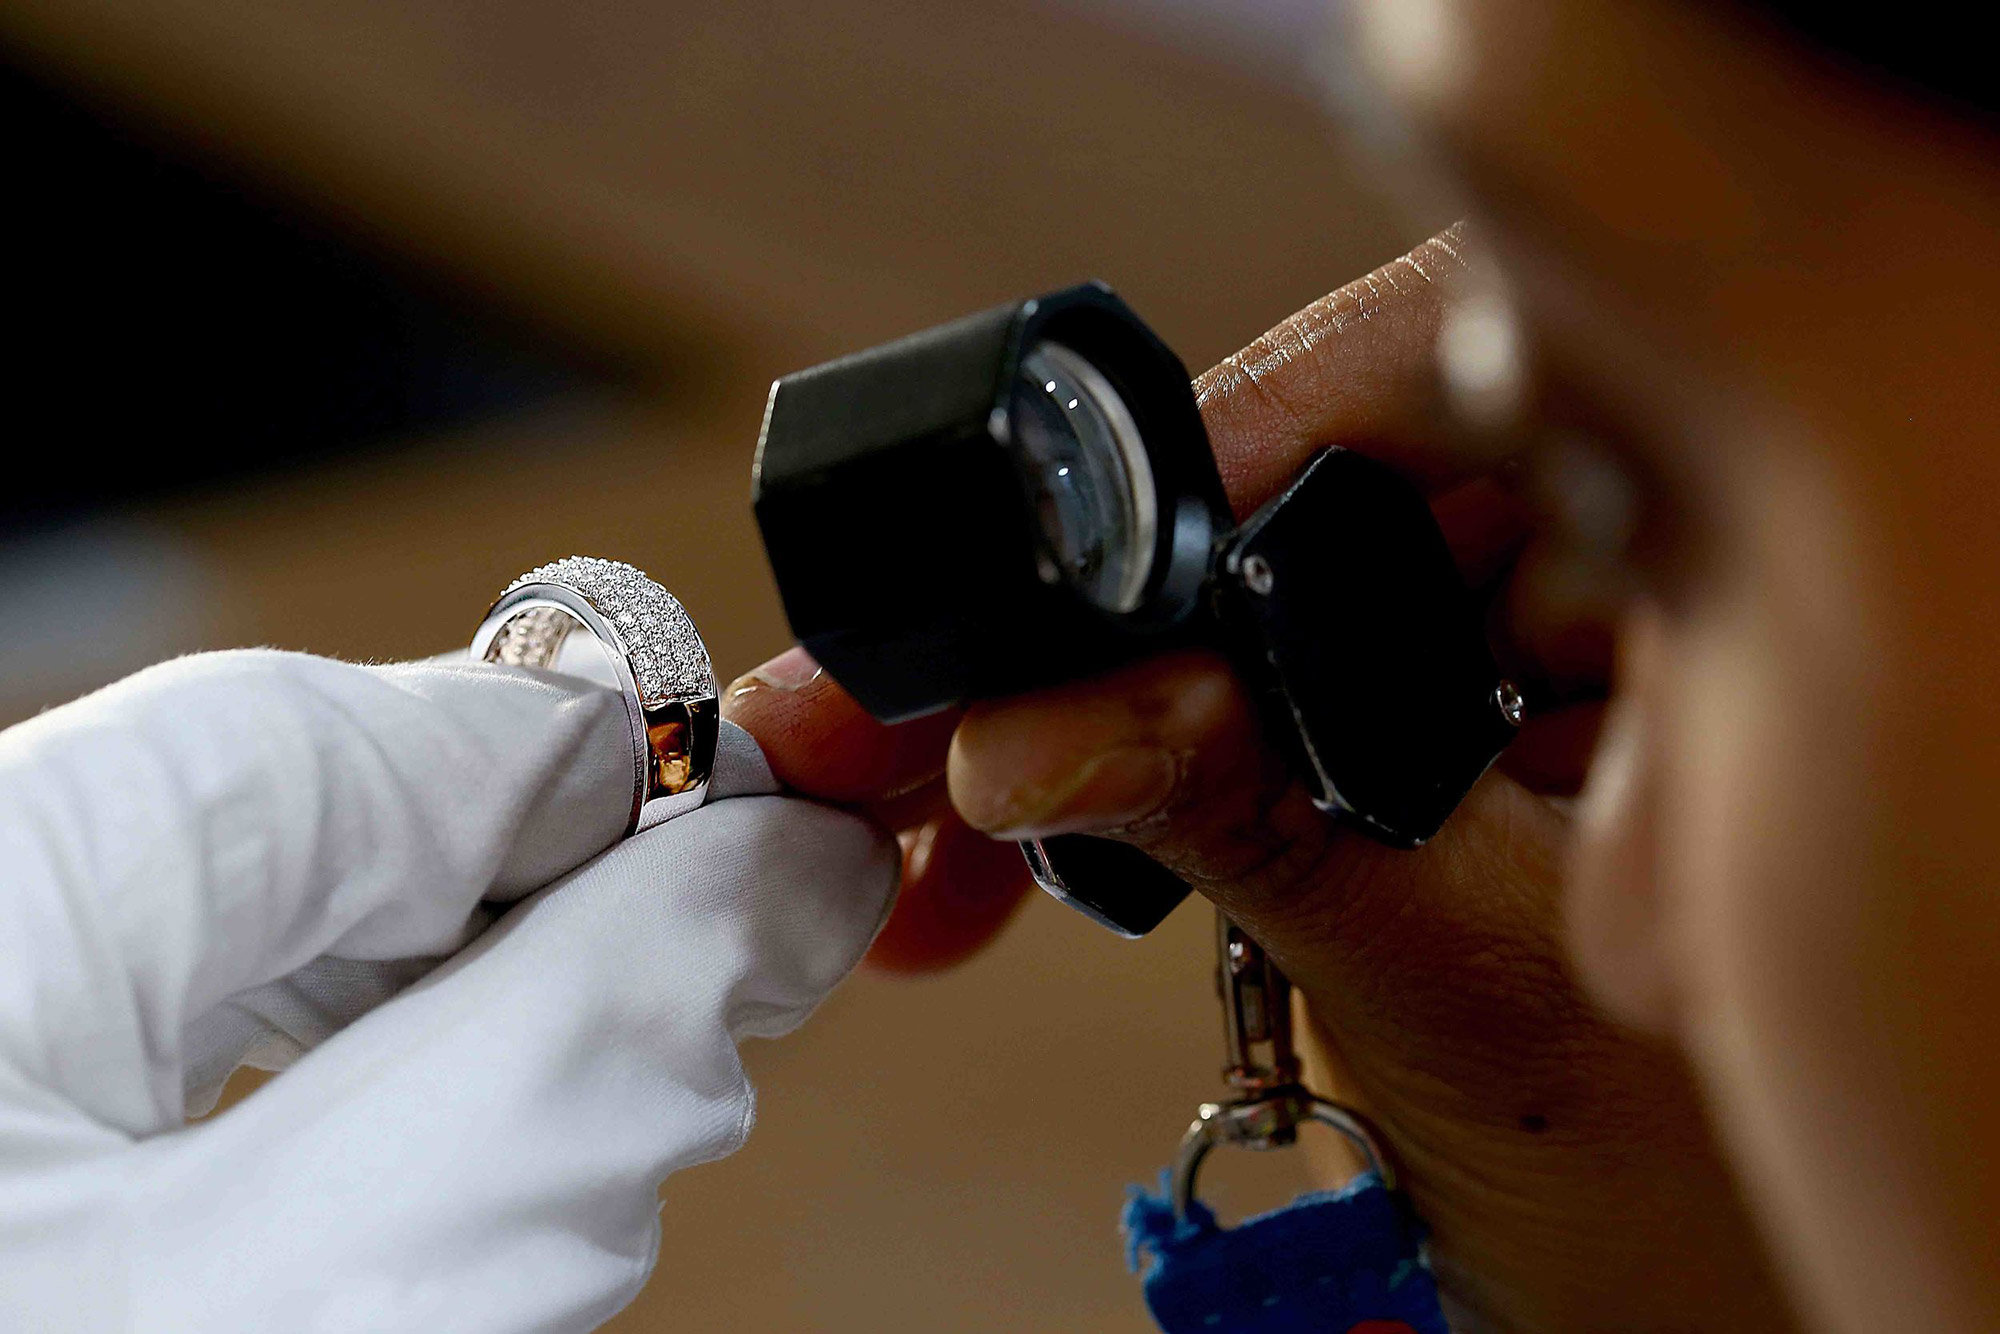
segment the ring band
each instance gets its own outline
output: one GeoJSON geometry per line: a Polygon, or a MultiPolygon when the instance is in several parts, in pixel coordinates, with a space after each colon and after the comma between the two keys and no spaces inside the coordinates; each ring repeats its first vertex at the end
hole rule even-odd
{"type": "Polygon", "coordinates": [[[719,722],[718,686],[706,647],[686,610],[667,590],[631,565],[599,558],[572,556],[534,569],[512,582],[490,608],[473,639],[469,656],[478,661],[553,670],[572,631],[581,626],[603,645],[626,702],[636,780],[627,835],[638,828],[642,816],[670,817],[699,806],[705,798],[715,756],[719,722]]]}

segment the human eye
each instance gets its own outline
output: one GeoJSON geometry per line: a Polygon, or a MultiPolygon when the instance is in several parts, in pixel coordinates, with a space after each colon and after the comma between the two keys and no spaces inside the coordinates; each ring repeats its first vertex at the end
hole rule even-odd
{"type": "Polygon", "coordinates": [[[1698,496],[1701,482],[1686,448],[1665,438],[1679,423],[1650,404],[1644,387],[1652,378],[1640,367],[1623,368],[1597,348],[1580,355],[1574,344],[1522,315],[1493,285],[1456,309],[1439,335],[1439,372],[1452,431],[1480,453],[1514,460],[1524,493],[1538,517],[1539,559],[1598,603],[1619,606],[1636,597],[1666,603],[1676,599],[1696,576],[1701,551],[1698,496]]]}

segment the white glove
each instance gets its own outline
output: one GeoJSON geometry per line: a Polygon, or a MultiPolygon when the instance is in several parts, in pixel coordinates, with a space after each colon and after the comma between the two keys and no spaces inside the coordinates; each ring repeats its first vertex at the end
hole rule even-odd
{"type": "Polygon", "coordinates": [[[752,740],[727,724],[707,806],[613,846],[630,808],[630,747],[619,697],[579,681],[485,666],[428,664],[365,668],[292,654],[244,651],[175,661],[0,734],[0,1330],[585,1330],[620,1309],[645,1283],[660,1244],[656,1186],[672,1171],[731,1153],[748,1133],[754,1103],[735,1042],[792,1030],[855,964],[886,913],[898,864],[893,844],[850,815],[778,795],[752,740]],[[244,1056],[287,1072],[221,1117],[185,1126],[244,1056]]]}

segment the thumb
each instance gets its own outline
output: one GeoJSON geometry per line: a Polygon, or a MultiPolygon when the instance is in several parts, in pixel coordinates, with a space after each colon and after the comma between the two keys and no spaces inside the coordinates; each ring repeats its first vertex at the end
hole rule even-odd
{"type": "Polygon", "coordinates": [[[1538,1019],[1566,1032],[1576,996],[1564,977],[1555,868],[1564,829],[1557,809],[1499,774],[1488,774],[1433,842],[1415,853],[1384,847],[1320,810],[1263,738],[1251,702],[1223,659],[1205,651],[1149,659],[1095,679],[971,708],[955,735],[947,772],[954,803],[970,824],[1004,838],[1026,838],[1066,832],[1105,832],[1146,849],[1252,933],[1319,1006],[1322,1020],[1363,1040],[1430,1043],[1446,1035],[1454,1064],[1505,1014],[1508,1026],[1534,1032],[1538,1019]]]}
{"type": "Polygon", "coordinates": [[[1324,941],[1333,923],[1361,907],[1351,886],[1358,876],[1380,880],[1377,851],[1367,840],[1347,838],[1311,801],[1263,740],[1247,695],[1220,656],[1194,650],[1127,666],[1101,677],[969,708],[953,739],[946,772],[953,803],[969,824],[998,838],[1020,840],[1083,832],[1110,835],[1142,847],[1258,935],[1270,949],[1280,949],[1292,925],[1324,941]]]}

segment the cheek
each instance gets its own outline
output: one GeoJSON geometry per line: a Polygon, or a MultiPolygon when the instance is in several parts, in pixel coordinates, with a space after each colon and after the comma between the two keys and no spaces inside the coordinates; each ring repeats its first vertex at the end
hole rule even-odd
{"type": "Polygon", "coordinates": [[[1579,970],[1596,998],[1623,1023],[1674,1034],[1740,1017],[1744,1003],[1765,990],[1761,976],[1775,961],[1773,951],[1799,939],[1791,924],[1799,910],[1778,890],[1806,870],[1816,839],[1808,816],[1824,796],[1811,791],[1816,776],[1830,771],[1813,763],[1787,710],[1797,704],[1781,666],[1759,650],[1748,628],[1725,617],[1665,624],[1643,613],[1628,623],[1620,651],[1620,685],[1577,810],[1569,874],[1568,927],[1579,970]]]}
{"type": "Polygon", "coordinates": [[[1726,1146],[1773,1238],[1795,1272],[1837,1270],[1864,1263],[1839,1234],[1837,1198],[1859,1180],[1858,1163],[1885,1161],[1872,1150],[1898,1141],[1868,1109],[1870,1090],[1892,1086],[1872,1049],[1882,1022],[1883,924],[1894,917],[1900,887],[1880,875],[1880,846],[1891,836],[1886,772],[1875,754],[1890,695],[1877,675],[1859,580],[1842,580],[1838,597],[1826,593],[1840,548],[1788,529],[1784,507],[1772,503],[1764,539],[1729,567],[1740,579],[1674,623],[1658,691],[1653,854],[1662,954],[1675,1000],[1674,1028],[1699,1072],[1726,1146]]]}
{"type": "MultiPolygon", "coordinates": [[[[1688,630],[1680,637],[1673,676],[1661,692],[1656,871],[1667,907],[1662,925],[1673,974],[1689,1009],[1680,1018],[1714,1038],[1767,1007],[1772,986],[1788,959],[1815,952],[1814,932],[1830,923],[1799,898],[1820,885],[1819,908],[1829,908],[1840,867],[1825,862],[1833,847],[1825,818],[1839,805],[1839,788],[1852,772],[1845,756],[1823,753],[1825,730],[1816,714],[1819,691],[1786,670],[1753,629],[1725,619],[1688,630]]],[[[1725,1037],[1732,1046],[1743,1039],[1732,1032],[1725,1037]]]]}
{"type": "Polygon", "coordinates": [[[1722,567],[1730,574],[1666,630],[1656,678],[1655,861],[1668,966],[1683,1007],[1678,1019],[1697,1058],[1712,1057],[1716,1074],[1745,1080],[1786,1066],[1801,1039],[1821,1031],[1830,1006],[1845,994],[1857,939],[1867,933],[1869,847],[1881,810],[1870,758],[1871,719],[1882,697],[1852,556],[1831,518],[1839,509],[1812,489],[1766,479],[1751,535],[1722,567]]]}
{"type": "Polygon", "coordinates": [[[1651,619],[1636,616],[1626,629],[1620,651],[1621,694],[1608,711],[1575,813],[1567,878],[1566,924],[1572,959],[1588,992],[1624,1023],[1656,1031],[1671,1028],[1673,988],[1664,947],[1657,861],[1658,751],[1662,721],[1654,688],[1659,639],[1651,619]]]}

